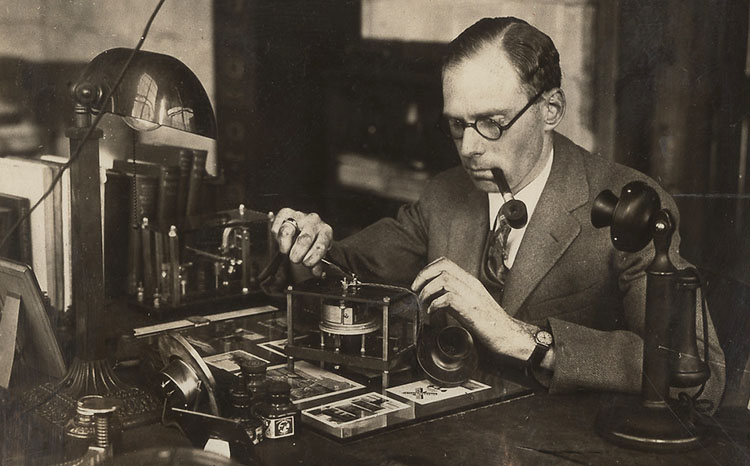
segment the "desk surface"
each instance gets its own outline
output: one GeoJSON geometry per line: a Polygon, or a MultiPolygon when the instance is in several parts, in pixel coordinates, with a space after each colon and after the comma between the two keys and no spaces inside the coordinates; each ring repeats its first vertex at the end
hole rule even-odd
{"type": "MultiPolygon", "coordinates": [[[[521,398],[482,407],[440,418],[379,433],[353,441],[340,442],[323,436],[305,426],[291,439],[267,440],[254,449],[259,464],[270,466],[303,465],[367,465],[390,466],[469,465],[546,465],[550,464],[637,465],[715,465],[730,466],[750,464],[750,413],[745,410],[722,411],[709,421],[717,427],[718,436],[701,448],[684,453],[649,453],[625,449],[606,442],[595,433],[593,426],[600,406],[611,399],[611,395],[590,393],[560,396],[539,393],[521,398]]],[[[190,443],[178,430],[155,424],[125,431],[123,438],[123,452],[155,447],[187,447],[190,443]]],[[[0,435],[20,428],[13,419],[3,416],[0,435]]],[[[3,445],[0,454],[14,454],[12,446],[3,445]]],[[[26,450],[35,448],[27,443],[19,446],[26,450]]]]}
{"type": "MultiPolygon", "coordinates": [[[[682,453],[648,453],[621,448],[604,441],[594,432],[593,426],[600,404],[608,398],[602,394],[584,394],[561,396],[536,394],[393,430],[349,442],[337,442],[305,428],[294,438],[263,442],[256,450],[257,459],[264,465],[364,465],[395,466],[466,465],[549,465],[553,464],[636,465],[750,465],[750,416],[747,412],[731,411],[720,412],[712,421],[722,432],[715,440],[696,450],[682,453]]],[[[126,448],[142,448],[159,444],[188,445],[176,431],[158,426],[148,426],[130,431],[126,437],[126,448]]]]}

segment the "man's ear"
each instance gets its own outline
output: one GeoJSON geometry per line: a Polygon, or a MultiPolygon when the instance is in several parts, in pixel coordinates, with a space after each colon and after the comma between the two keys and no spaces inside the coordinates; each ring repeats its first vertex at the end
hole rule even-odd
{"type": "Polygon", "coordinates": [[[543,119],[548,130],[551,130],[557,127],[562,120],[566,109],[566,98],[562,88],[555,88],[545,93],[546,96],[544,104],[542,107],[542,113],[543,119]]]}

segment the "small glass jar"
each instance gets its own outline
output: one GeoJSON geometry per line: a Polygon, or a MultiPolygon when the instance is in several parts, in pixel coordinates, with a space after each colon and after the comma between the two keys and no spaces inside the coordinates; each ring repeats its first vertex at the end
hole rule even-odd
{"type": "Polygon", "coordinates": [[[293,436],[300,423],[300,411],[293,404],[290,399],[290,394],[291,388],[288,382],[273,380],[268,385],[267,396],[266,401],[257,405],[256,410],[256,414],[262,419],[264,426],[264,436],[268,439],[275,439],[293,436]]]}
{"type": "Polygon", "coordinates": [[[248,392],[250,397],[251,408],[251,412],[254,412],[256,405],[264,401],[266,397],[267,383],[266,373],[267,371],[267,363],[256,360],[251,360],[247,361],[242,361],[240,364],[241,369],[246,375],[248,392]]]}
{"type": "Polygon", "coordinates": [[[231,403],[231,417],[241,423],[253,444],[259,444],[263,439],[263,424],[261,420],[252,413],[252,395],[248,389],[247,380],[247,368],[241,365],[239,373],[233,387],[231,387],[229,391],[231,403]]]}
{"type": "Polygon", "coordinates": [[[229,390],[231,405],[231,417],[241,422],[246,421],[252,417],[251,412],[251,396],[248,390],[246,372],[242,367],[240,371],[229,390]]]}

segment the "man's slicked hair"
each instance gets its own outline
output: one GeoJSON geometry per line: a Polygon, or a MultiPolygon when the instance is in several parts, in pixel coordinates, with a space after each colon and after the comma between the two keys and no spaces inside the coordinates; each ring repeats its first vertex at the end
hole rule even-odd
{"type": "Polygon", "coordinates": [[[471,57],[487,47],[498,46],[505,52],[519,76],[525,91],[529,98],[539,92],[550,90],[561,86],[561,71],[559,63],[559,54],[552,40],[545,34],[521,19],[513,17],[483,18],[465,30],[450,43],[442,65],[443,74],[446,69],[471,57]]]}

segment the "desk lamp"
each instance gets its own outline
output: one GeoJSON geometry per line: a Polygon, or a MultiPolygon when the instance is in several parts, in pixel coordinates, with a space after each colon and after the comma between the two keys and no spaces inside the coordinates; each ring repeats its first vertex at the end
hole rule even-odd
{"type": "Polygon", "coordinates": [[[116,48],[103,52],[91,61],[72,90],[75,105],[75,124],[65,134],[70,140],[71,154],[83,143],[78,158],[70,167],[73,308],[75,313],[75,357],[67,374],[57,386],[55,392],[74,401],[82,396],[94,394],[130,398],[146,398],[146,402],[126,403],[123,416],[142,414],[143,407],[156,402],[140,390],[126,387],[113,372],[105,346],[107,319],[104,303],[104,279],[100,183],[99,140],[103,133],[98,128],[91,132],[92,114],[109,113],[123,117],[128,125],[137,130],[150,130],[165,126],[215,139],[216,129],[213,111],[208,97],[200,82],[190,69],[177,59],[166,55],[138,50],[133,55],[133,49],[116,48]],[[136,405],[135,412],[127,413],[127,405],[136,405]],[[118,86],[119,73],[126,69],[118,86]]]}

